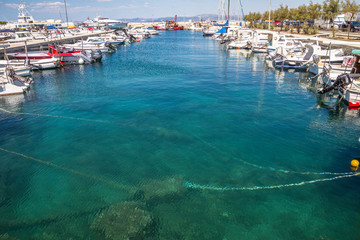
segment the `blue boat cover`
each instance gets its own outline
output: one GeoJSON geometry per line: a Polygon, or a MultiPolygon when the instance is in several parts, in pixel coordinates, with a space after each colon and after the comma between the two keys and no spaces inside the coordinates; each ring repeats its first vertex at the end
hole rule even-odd
{"type": "Polygon", "coordinates": [[[227,27],[223,27],[216,33],[227,33],[227,27]]]}

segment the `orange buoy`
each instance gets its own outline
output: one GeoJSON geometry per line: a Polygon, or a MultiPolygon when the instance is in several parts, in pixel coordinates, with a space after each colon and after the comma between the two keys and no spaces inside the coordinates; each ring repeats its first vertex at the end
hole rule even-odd
{"type": "Polygon", "coordinates": [[[359,160],[355,159],[354,158],[351,162],[351,167],[350,165],[351,170],[356,171],[357,171],[357,170],[359,166],[359,160]]]}

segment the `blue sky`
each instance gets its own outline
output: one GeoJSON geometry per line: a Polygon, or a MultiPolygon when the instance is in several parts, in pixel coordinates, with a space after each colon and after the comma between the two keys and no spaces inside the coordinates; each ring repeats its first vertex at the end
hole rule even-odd
{"type": "MultiPolygon", "coordinates": [[[[84,20],[88,17],[93,18],[98,14],[115,19],[120,18],[130,18],[139,17],[152,18],[172,16],[176,14],[179,16],[196,16],[200,14],[218,14],[219,0],[128,0],[67,0],[69,20],[77,21],[84,20]]],[[[55,19],[65,19],[64,0],[25,0],[29,11],[36,20],[55,19]]],[[[17,5],[21,0],[0,0],[0,20],[16,20],[17,16],[17,5]]],[[[243,0],[243,5],[245,14],[251,11],[259,11],[263,12],[267,10],[269,5],[269,0],[243,0]]],[[[290,7],[296,7],[302,4],[308,4],[309,0],[286,1],[282,0],[272,0],[272,8],[276,8],[285,3],[290,7]]],[[[230,15],[238,14],[239,10],[239,0],[231,0],[232,10],[230,15]]],[[[323,1],[315,0],[312,2],[321,2],[323,1]]]]}

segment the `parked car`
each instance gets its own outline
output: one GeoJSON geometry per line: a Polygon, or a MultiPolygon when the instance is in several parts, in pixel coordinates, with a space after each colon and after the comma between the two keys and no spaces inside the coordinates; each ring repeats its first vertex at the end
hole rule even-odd
{"type": "Polygon", "coordinates": [[[347,22],[343,24],[340,26],[338,27],[340,27],[342,31],[347,31],[348,29],[349,23],[350,25],[350,30],[351,32],[355,32],[360,30],[360,22],[358,21],[347,21],[347,22]]]}
{"type": "Polygon", "coordinates": [[[280,26],[281,25],[281,21],[277,20],[274,21],[274,22],[276,26],[280,26]]]}

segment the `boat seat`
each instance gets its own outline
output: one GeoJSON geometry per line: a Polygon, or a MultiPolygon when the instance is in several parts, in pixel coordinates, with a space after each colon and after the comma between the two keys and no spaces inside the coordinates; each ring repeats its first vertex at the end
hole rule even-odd
{"type": "Polygon", "coordinates": [[[308,50],[306,54],[307,55],[305,55],[303,60],[310,60],[310,59],[312,56],[314,52],[314,50],[312,46],[308,46],[308,50]]]}

